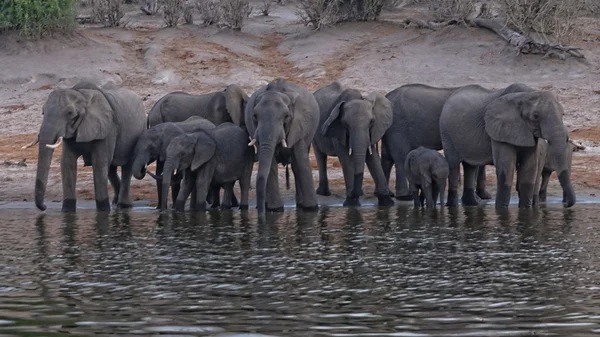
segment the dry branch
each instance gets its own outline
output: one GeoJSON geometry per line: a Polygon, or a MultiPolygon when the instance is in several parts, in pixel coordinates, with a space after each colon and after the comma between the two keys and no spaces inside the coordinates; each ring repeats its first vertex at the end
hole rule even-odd
{"type": "Polygon", "coordinates": [[[564,60],[568,56],[572,56],[578,58],[585,58],[585,56],[580,52],[581,48],[573,46],[565,46],[558,44],[554,44],[537,42],[532,39],[522,35],[515,31],[509,28],[499,20],[478,18],[469,20],[470,24],[477,27],[485,28],[494,32],[510,44],[515,47],[518,54],[537,54],[544,55],[544,57],[556,56],[564,60]]]}
{"type": "Polygon", "coordinates": [[[447,26],[456,24],[455,20],[446,21],[442,22],[437,22],[424,20],[413,18],[408,18],[403,21],[405,28],[406,28],[412,25],[413,25],[419,28],[422,28],[434,30],[438,30],[443,28],[447,26]]]}

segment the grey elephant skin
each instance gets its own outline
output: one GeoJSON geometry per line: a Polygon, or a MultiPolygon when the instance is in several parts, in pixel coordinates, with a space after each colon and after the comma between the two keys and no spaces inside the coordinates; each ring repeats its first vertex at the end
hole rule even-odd
{"type": "Polygon", "coordinates": [[[199,116],[204,118],[217,125],[227,122],[231,122],[242,127],[244,123],[243,113],[245,105],[248,99],[246,93],[237,85],[231,84],[223,90],[205,94],[195,95],[180,91],[169,93],[157,101],[148,114],[148,128],[166,122],[181,122],[186,120],[192,116],[199,116]]]}
{"type": "MultiPolygon", "coordinates": [[[[404,163],[409,152],[421,146],[435,150],[442,150],[442,141],[440,136],[439,121],[443,107],[446,101],[459,87],[435,87],[422,84],[407,84],[390,91],[386,96],[392,104],[393,110],[393,122],[384,135],[382,141],[381,159],[386,181],[389,182],[391,170],[395,164],[396,170],[396,182],[395,197],[400,200],[411,200],[412,196],[409,192],[406,174],[404,170],[404,163]]],[[[478,170],[477,179],[477,195],[482,199],[490,199],[491,195],[485,190],[485,166],[480,166],[478,170]]]]}
{"type": "MultiPolygon", "coordinates": [[[[167,148],[172,140],[176,137],[187,134],[203,130],[214,129],[215,124],[199,116],[193,116],[184,121],[175,123],[171,122],[162,123],[154,126],[144,131],[139,138],[136,145],[134,153],[132,170],[135,178],[140,180],[144,178],[146,174],[146,166],[156,161],[156,170],[155,177],[159,177],[163,174],[163,169],[167,154],[167,148]]],[[[157,179],[158,204],[157,209],[162,209],[162,179],[157,179]]],[[[171,189],[174,204],[180,188],[179,182],[172,182],[171,189]]],[[[192,200],[195,200],[195,191],[192,194],[192,200]]]]}
{"type": "Polygon", "coordinates": [[[342,167],[346,190],[346,197],[343,206],[360,206],[359,198],[362,194],[364,168],[366,164],[375,182],[379,206],[389,206],[394,204],[385,178],[376,144],[380,141],[386,131],[392,123],[392,109],[390,101],[381,94],[374,92],[364,98],[358,90],[343,87],[339,82],[334,82],[315,91],[314,96],[318,103],[320,111],[319,128],[313,140],[313,146],[319,170],[319,183],[316,194],[327,196],[331,194],[329,187],[327,173],[327,156],[333,156],[338,157],[342,167]]]}
{"type": "Polygon", "coordinates": [[[309,159],[309,149],[317,129],[319,121],[319,107],[312,93],[297,84],[288,82],[279,78],[262,87],[253,93],[246,106],[245,113],[245,123],[252,140],[248,145],[256,145],[258,149],[258,170],[256,180],[257,207],[259,216],[264,217],[267,208],[271,211],[283,211],[283,202],[280,195],[278,177],[278,163],[291,163],[292,169],[295,179],[295,193],[297,206],[309,210],[318,209],[317,201],[309,159]]]}
{"type": "Polygon", "coordinates": [[[409,182],[409,188],[413,197],[415,207],[422,207],[424,201],[427,208],[435,208],[439,195],[440,205],[444,206],[444,196],[449,170],[446,159],[437,151],[420,146],[408,153],[404,166],[405,171],[409,182]],[[418,195],[420,190],[421,196],[418,195]]]}
{"type": "MultiPolygon", "coordinates": [[[[225,194],[221,208],[230,208],[231,195],[227,195],[233,190],[233,184],[239,180],[241,195],[240,209],[248,209],[248,194],[254,160],[254,147],[247,147],[248,135],[242,128],[231,123],[223,123],[215,128],[175,137],[168,146],[163,175],[163,191],[167,191],[174,171],[179,170],[185,171],[183,187],[179,193],[174,207],[176,211],[183,211],[187,199],[194,187],[197,191],[197,203],[190,205],[193,211],[204,211],[206,207],[206,201],[209,188],[212,184],[225,186],[225,194]]],[[[163,210],[167,208],[167,194],[163,192],[161,205],[163,210]]]]}
{"type": "Polygon", "coordinates": [[[518,207],[525,208],[532,206],[538,156],[536,149],[538,138],[546,139],[552,144],[547,151],[553,156],[556,164],[559,180],[566,195],[565,207],[570,207],[576,203],[576,197],[570,179],[566,149],[568,136],[563,121],[563,108],[553,94],[547,91],[537,91],[522,84],[513,84],[503,89],[492,91],[477,85],[466,86],[454,92],[446,101],[440,119],[440,129],[445,156],[448,162],[450,171],[448,185],[448,206],[457,206],[458,198],[459,164],[463,164],[464,175],[462,205],[478,205],[475,195],[473,176],[477,165],[495,165],[497,179],[496,208],[507,208],[509,203],[514,171],[517,170],[520,194],[518,207]]]}
{"type": "Polygon", "coordinates": [[[131,207],[132,203],[129,193],[130,188],[133,151],[138,138],[145,129],[145,114],[142,101],[139,96],[130,90],[108,83],[100,88],[90,82],[81,82],[70,88],[53,90],[43,106],[43,120],[39,133],[39,154],[36,177],[35,192],[35,202],[38,209],[45,210],[44,198],[53,150],[64,139],[61,162],[61,173],[63,193],[62,211],[71,212],[76,210],[76,191],[77,159],[83,155],[85,165],[93,167],[95,197],[97,211],[109,211],[108,179],[116,192],[112,202],[120,207],[131,207]],[[117,174],[117,169],[121,166],[121,180],[117,174]]]}

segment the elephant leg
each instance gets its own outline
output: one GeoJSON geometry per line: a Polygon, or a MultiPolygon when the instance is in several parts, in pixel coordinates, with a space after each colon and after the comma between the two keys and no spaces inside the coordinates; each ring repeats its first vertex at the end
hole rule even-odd
{"type": "MultiPolygon", "coordinates": [[[[389,152],[387,141],[386,143],[384,139],[382,142],[381,157],[381,164],[384,175],[387,183],[389,184],[390,174],[391,176],[391,170],[394,164],[393,160],[389,152]]],[[[410,190],[410,185],[409,188],[409,193],[413,193],[410,190]]]]}
{"type": "Polygon", "coordinates": [[[190,186],[191,191],[190,194],[190,205],[195,205],[197,202],[198,192],[195,186],[190,186]]]}
{"type": "Polygon", "coordinates": [[[432,185],[432,197],[434,208],[436,207],[440,190],[437,184],[438,183],[433,182],[432,185]]]}
{"type": "MultiPolygon", "coordinates": [[[[160,180],[156,180],[157,191],[158,197],[158,203],[156,209],[162,209],[162,181],[160,180]]],[[[159,160],[158,160],[156,164],[156,176],[160,177],[162,175],[164,166],[164,162],[159,160]]]]}
{"type": "Polygon", "coordinates": [[[386,181],[378,151],[373,151],[371,155],[367,154],[366,163],[370,173],[374,180],[376,187],[375,191],[378,199],[378,206],[390,206],[394,205],[394,201],[392,200],[387,181],[386,181]]]}
{"type": "MultiPolygon", "coordinates": [[[[211,184],[211,185],[208,192],[211,200],[211,208],[215,209],[220,207],[221,205],[220,194],[220,190],[222,186],[218,184],[211,184]]],[[[207,197],[208,201],[209,197],[207,197]]]]}
{"type": "Polygon", "coordinates": [[[409,191],[413,197],[413,203],[415,208],[419,208],[421,206],[419,196],[419,191],[420,187],[419,186],[412,183],[409,183],[409,191]]]}
{"type": "Polygon", "coordinates": [[[330,196],[331,194],[328,181],[327,170],[327,155],[321,152],[316,145],[313,147],[317,163],[319,174],[319,184],[316,193],[319,195],[330,196]]]}
{"type": "MultiPolygon", "coordinates": [[[[303,207],[302,202],[302,195],[301,191],[302,187],[300,182],[298,179],[294,179],[295,189],[296,208],[301,208],[303,207]]],[[[293,156],[292,157],[292,172],[294,176],[294,177],[298,177],[299,173],[297,168],[297,164],[293,156]]]]}
{"type": "Polygon", "coordinates": [[[132,174],[132,163],[128,163],[125,165],[121,166],[121,183],[118,200],[117,207],[121,209],[128,208],[132,208],[132,202],[130,194],[130,190],[132,174]]]}
{"type": "Polygon", "coordinates": [[[465,206],[475,206],[479,205],[479,201],[477,196],[475,192],[475,175],[477,172],[477,167],[464,162],[463,163],[464,176],[463,189],[462,204],[465,206]]]}
{"type": "Polygon", "coordinates": [[[231,197],[231,207],[235,208],[240,206],[239,202],[235,194],[234,185],[235,187],[235,181],[232,186],[231,197]]]}
{"type": "MultiPolygon", "coordinates": [[[[176,200],[173,207],[175,211],[180,212],[184,211],[186,202],[193,189],[195,189],[195,174],[188,171],[184,175],[182,182],[182,188],[179,192],[176,200]]],[[[192,206],[193,208],[193,203],[192,206]]]]}
{"type": "Polygon", "coordinates": [[[76,212],[76,187],[77,165],[77,156],[69,147],[65,146],[62,153],[61,160],[61,173],[63,193],[62,210],[64,212],[76,212]]]}
{"type": "Polygon", "coordinates": [[[519,208],[529,208],[532,206],[534,193],[538,194],[534,191],[537,168],[536,147],[522,149],[519,153],[517,157],[519,163],[517,171],[517,175],[519,182],[519,191],[520,189],[519,204],[519,208]]]}
{"type": "Polygon", "coordinates": [[[542,202],[546,202],[547,198],[547,189],[549,181],[550,175],[551,177],[551,172],[547,171],[543,171],[542,174],[540,187],[539,192],[539,201],[542,202]]]}
{"type": "Polygon", "coordinates": [[[306,210],[317,210],[318,206],[316,192],[313,182],[312,169],[310,165],[308,146],[305,144],[304,140],[300,140],[293,148],[292,163],[292,168],[296,167],[297,174],[294,172],[294,179],[299,182],[302,198],[301,203],[302,208],[306,210]]]}
{"type": "Polygon", "coordinates": [[[490,193],[486,190],[486,165],[482,165],[477,167],[477,172],[476,170],[477,178],[476,193],[480,198],[484,200],[488,200],[492,198],[490,193]]]}
{"type": "Polygon", "coordinates": [[[390,154],[394,164],[396,173],[396,180],[395,197],[396,199],[405,201],[411,199],[408,189],[407,178],[404,166],[406,158],[411,149],[406,142],[406,144],[398,144],[397,149],[391,149],[390,154]]]}
{"type": "Polygon", "coordinates": [[[496,170],[497,184],[497,188],[495,206],[497,209],[502,208],[507,208],[510,202],[512,186],[516,164],[516,152],[513,146],[509,144],[492,141],[492,148],[494,163],[496,170]]]}
{"type": "Polygon", "coordinates": [[[117,204],[119,200],[119,196],[121,185],[121,181],[118,175],[117,170],[117,166],[111,165],[109,168],[108,178],[110,183],[113,188],[114,193],[114,197],[112,203],[113,205],[117,205],[117,204]]]}
{"type": "Polygon", "coordinates": [[[422,189],[424,194],[425,200],[425,204],[427,209],[435,208],[435,204],[433,198],[433,185],[429,180],[422,185],[422,189]]]}
{"type": "MultiPolygon", "coordinates": [[[[108,176],[109,164],[106,153],[102,148],[96,148],[92,154],[93,179],[94,181],[95,198],[97,211],[110,211],[111,209],[108,191],[108,176]]],[[[111,152],[110,158],[112,158],[112,154],[111,152]]]]}
{"type": "Polygon", "coordinates": [[[421,207],[425,206],[425,196],[424,189],[422,185],[419,185],[419,203],[420,207],[421,207]]]}
{"type": "Polygon", "coordinates": [[[266,202],[266,209],[272,212],[283,212],[284,208],[284,204],[280,194],[279,185],[278,165],[276,160],[273,158],[271,165],[269,175],[267,179],[266,202]]]}
{"type": "Polygon", "coordinates": [[[232,208],[232,204],[231,200],[232,200],[234,184],[235,182],[231,183],[222,184],[224,192],[223,200],[220,207],[222,209],[230,209],[232,208]]]}
{"type": "Polygon", "coordinates": [[[343,203],[343,207],[350,206],[360,206],[359,196],[353,195],[354,183],[354,168],[351,162],[350,158],[348,154],[348,149],[341,147],[336,147],[336,153],[338,154],[338,158],[342,167],[343,176],[345,185],[345,190],[346,198],[343,203]]]}
{"type": "Polygon", "coordinates": [[[191,209],[196,212],[206,212],[206,201],[208,192],[211,184],[210,183],[214,175],[215,164],[209,164],[204,167],[200,168],[196,173],[195,186],[197,193],[197,199],[195,204],[191,205],[191,209]]]}

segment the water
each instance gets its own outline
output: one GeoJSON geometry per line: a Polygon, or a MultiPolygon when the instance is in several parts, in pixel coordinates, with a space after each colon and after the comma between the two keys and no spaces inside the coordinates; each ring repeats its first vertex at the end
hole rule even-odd
{"type": "Polygon", "coordinates": [[[312,214],[293,209],[258,222],[255,210],[199,214],[162,214],[147,209],[99,214],[92,210],[78,210],[78,214],[64,214],[52,209],[44,215],[31,209],[4,210],[0,212],[0,336],[211,336],[228,337],[301,336],[600,336],[600,249],[599,204],[577,204],[572,210],[554,204],[534,210],[510,209],[506,214],[497,214],[492,207],[448,209],[434,213],[401,206],[384,209],[365,207],[359,209],[331,207],[312,214]]]}

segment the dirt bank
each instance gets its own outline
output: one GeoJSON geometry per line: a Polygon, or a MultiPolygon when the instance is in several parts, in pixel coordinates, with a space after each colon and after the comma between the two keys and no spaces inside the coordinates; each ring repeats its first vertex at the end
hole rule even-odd
{"type": "MultiPolygon", "coordinates": [[[[90,79],[100,84],[111,81],[134,90],[143,98],[147,110],[166,93],[177,90],[199,93],[218,90],[231,83],[237,83],[250,93],[273,78],[282,77],[300,83],[313,90],[334,80],[353,86],[367,93],[376,90],[386,92],[406,83],[422,83],[440,86],[454,86],[475,83],[491,88],[499,88],[515,82],[522,82],[534,87],[556,92],[565,108],[565,122],[572,131],[572,138],[583,142],[589,149],[574,155],[573,178],[578,194],[589,196],[600,186],[599,169],[596,165],[600,138],[600,24],[598,20],[586,19],[581,22],[584,33],[576,44],[584,48],[588,61],[543,59],[538,56],[518,55],[493,34],[484,30],[454,27],[435,32],[417,29],[405,29],[400,22],[405,16],[419,14],[415,8],[386,13],[381,22],[347,23],[319,31],[312,31],[298,23],[292,6],[275,6],[271,16],[252,16],[240,33],[197,25],[185,25],[178,28],[160,28],[163,19],[148,17],[133,8],[127,15],[130,23],[128,29],[81,26],[73,37],[25,43],[12,36],[0,37],[0,165],[0,201],[32,200],[37,152],[37,148],[22,150],[21,146],[34,139],[42,119],[41,107],[52,89],[71,86],[82,79],[90,79]],[[24,159],[26,166],[14,165],[24,159]]],[[[62,195],[59,170],[60,150],[53,158],[47,193],[47,201],[59,201],[62,195]]],[[[141,181],[133,180],[132,189],[135,200],[155,200],[154,182],[148,177],[141,181]]],[[[79,165],[78,190],[81,199],[91,199],[94,195],[90,169],[79,165]]],[[[337,159],[331,158],[329,162],[333,194],[343,197],[343,182],[337,159]]],[[[551,180],[551,192],[557,195],[559,187],[555,178],[551,180]]],[[[373,184],[367,181],[366,194],[372,196],[373,184]]],[[[489,180],[493,192],[493,168],[489,167],[489,180]]],[[[314,176],[317,182],[316,165],[313,158],[314,176]]]]}

